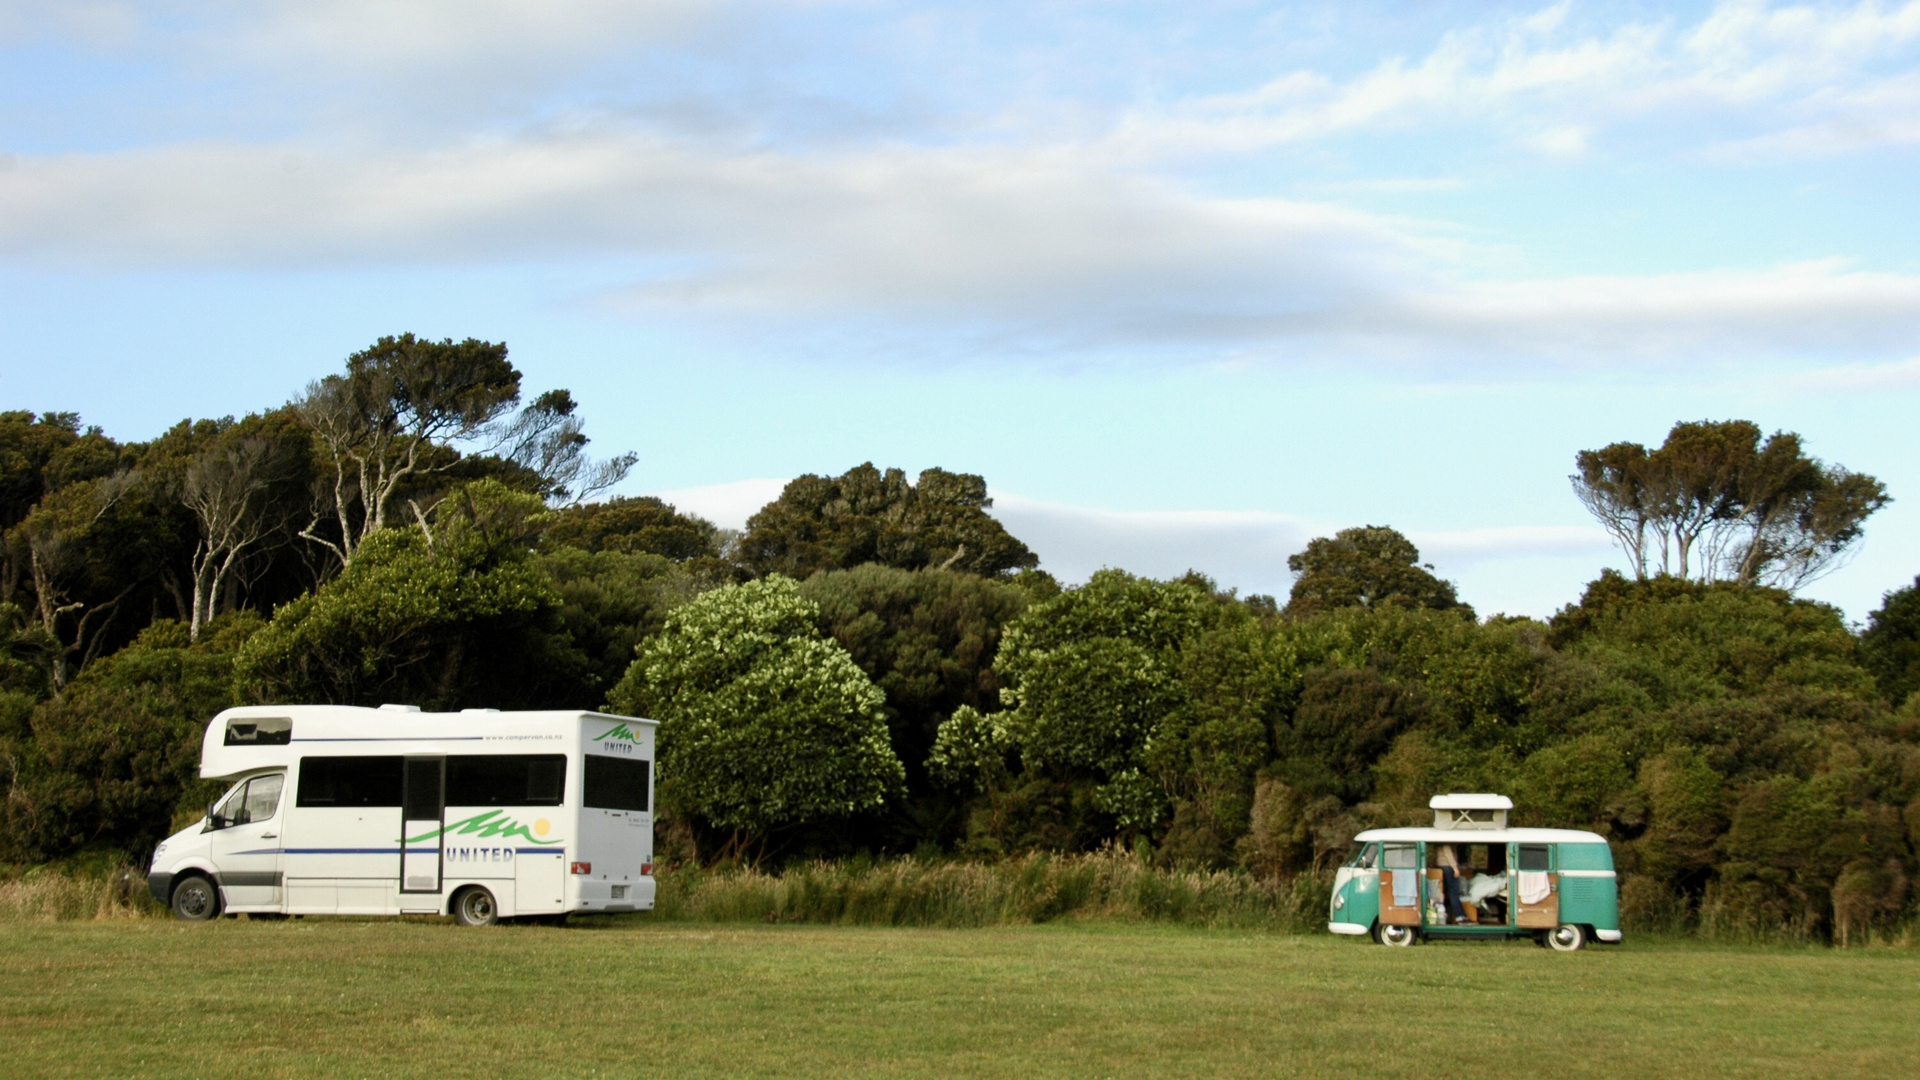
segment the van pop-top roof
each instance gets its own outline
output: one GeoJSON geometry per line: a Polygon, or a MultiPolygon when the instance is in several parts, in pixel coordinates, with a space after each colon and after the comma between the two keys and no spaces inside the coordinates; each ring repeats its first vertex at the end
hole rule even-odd
{"type": "Polygon", "coordinates": [[[1430,808],[1434,810],[1434,828],[1441,830],[1501,830],[1506,828],[1508,813],[1513,807],[1511,799],[1502,795],[1482,793],[1454,793],[1434,796],[1430,801],[1430,808]]]}

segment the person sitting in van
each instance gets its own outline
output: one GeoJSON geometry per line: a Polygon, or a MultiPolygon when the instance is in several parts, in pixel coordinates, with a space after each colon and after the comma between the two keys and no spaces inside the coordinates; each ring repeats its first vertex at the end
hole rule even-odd
{"type": "Polygon", "coordinates": [[[1437,845],[1436,862],[1442,872],[1442,882],[1446,913],[1448,922],[1457,924],[1465,921],[1465,913],[1461,904],[1460,883],[1460,870],[1457,852],[1452,844],[1437,845]]]}

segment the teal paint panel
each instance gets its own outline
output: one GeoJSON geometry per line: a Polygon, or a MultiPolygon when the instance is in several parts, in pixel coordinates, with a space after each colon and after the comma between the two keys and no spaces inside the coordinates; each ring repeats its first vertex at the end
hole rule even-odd
{"type": "Polygon", "coordinates": [[[1612,878],[1594,877],[1564,877],[1559,878],[1560,898],[1560,921],[1564,923],[1585,924],[1598,929],[1618,929],[1618,905],[1616,881],[1612,878]]]}
{"type": "Polygon", "coordinates": [[[1563,843],[1558,845],[1557,870],[1613,870],[1614,866],[1609,846],[1603,843],[1563,843]]]}

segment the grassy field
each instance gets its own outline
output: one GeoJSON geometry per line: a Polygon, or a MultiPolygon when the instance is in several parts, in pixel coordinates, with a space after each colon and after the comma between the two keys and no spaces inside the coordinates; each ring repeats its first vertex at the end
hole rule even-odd
{"type": "Polygon", "coordinates": [[[430,921],[225,921],[197,927],[156,921],[0,925],[0,1076],[382,1077],[807,1076],[1117,1077],[1338,1075],[1373,1080],[1490,1075],[1752,1077],[1904,1075],[1920,1056],[1920,953],[1639,943],[1567,956],[1523,944],[1436,944],[1402,951],[1334,938],[1103,922],[971,930],[663,925],[640,920],[472,931],[430,921]]]}

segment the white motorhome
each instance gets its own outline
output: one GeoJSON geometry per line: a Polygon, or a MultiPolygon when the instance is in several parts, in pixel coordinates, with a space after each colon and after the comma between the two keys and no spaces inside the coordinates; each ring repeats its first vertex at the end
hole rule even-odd
{"type": "Polygon", "coordinates": [[[241,913],[261,915],[450,915],[466,925],[485,925],[500,919],[652,909],[656,890],[651,866],[654,721],[579,711],[422,713],[413,707],[267,706],[230,709],[213,718],[204,736],[200,776],[233,783],[202,819],[157,847],[147,881],[154,897],[187,921],[241,913]]]}

